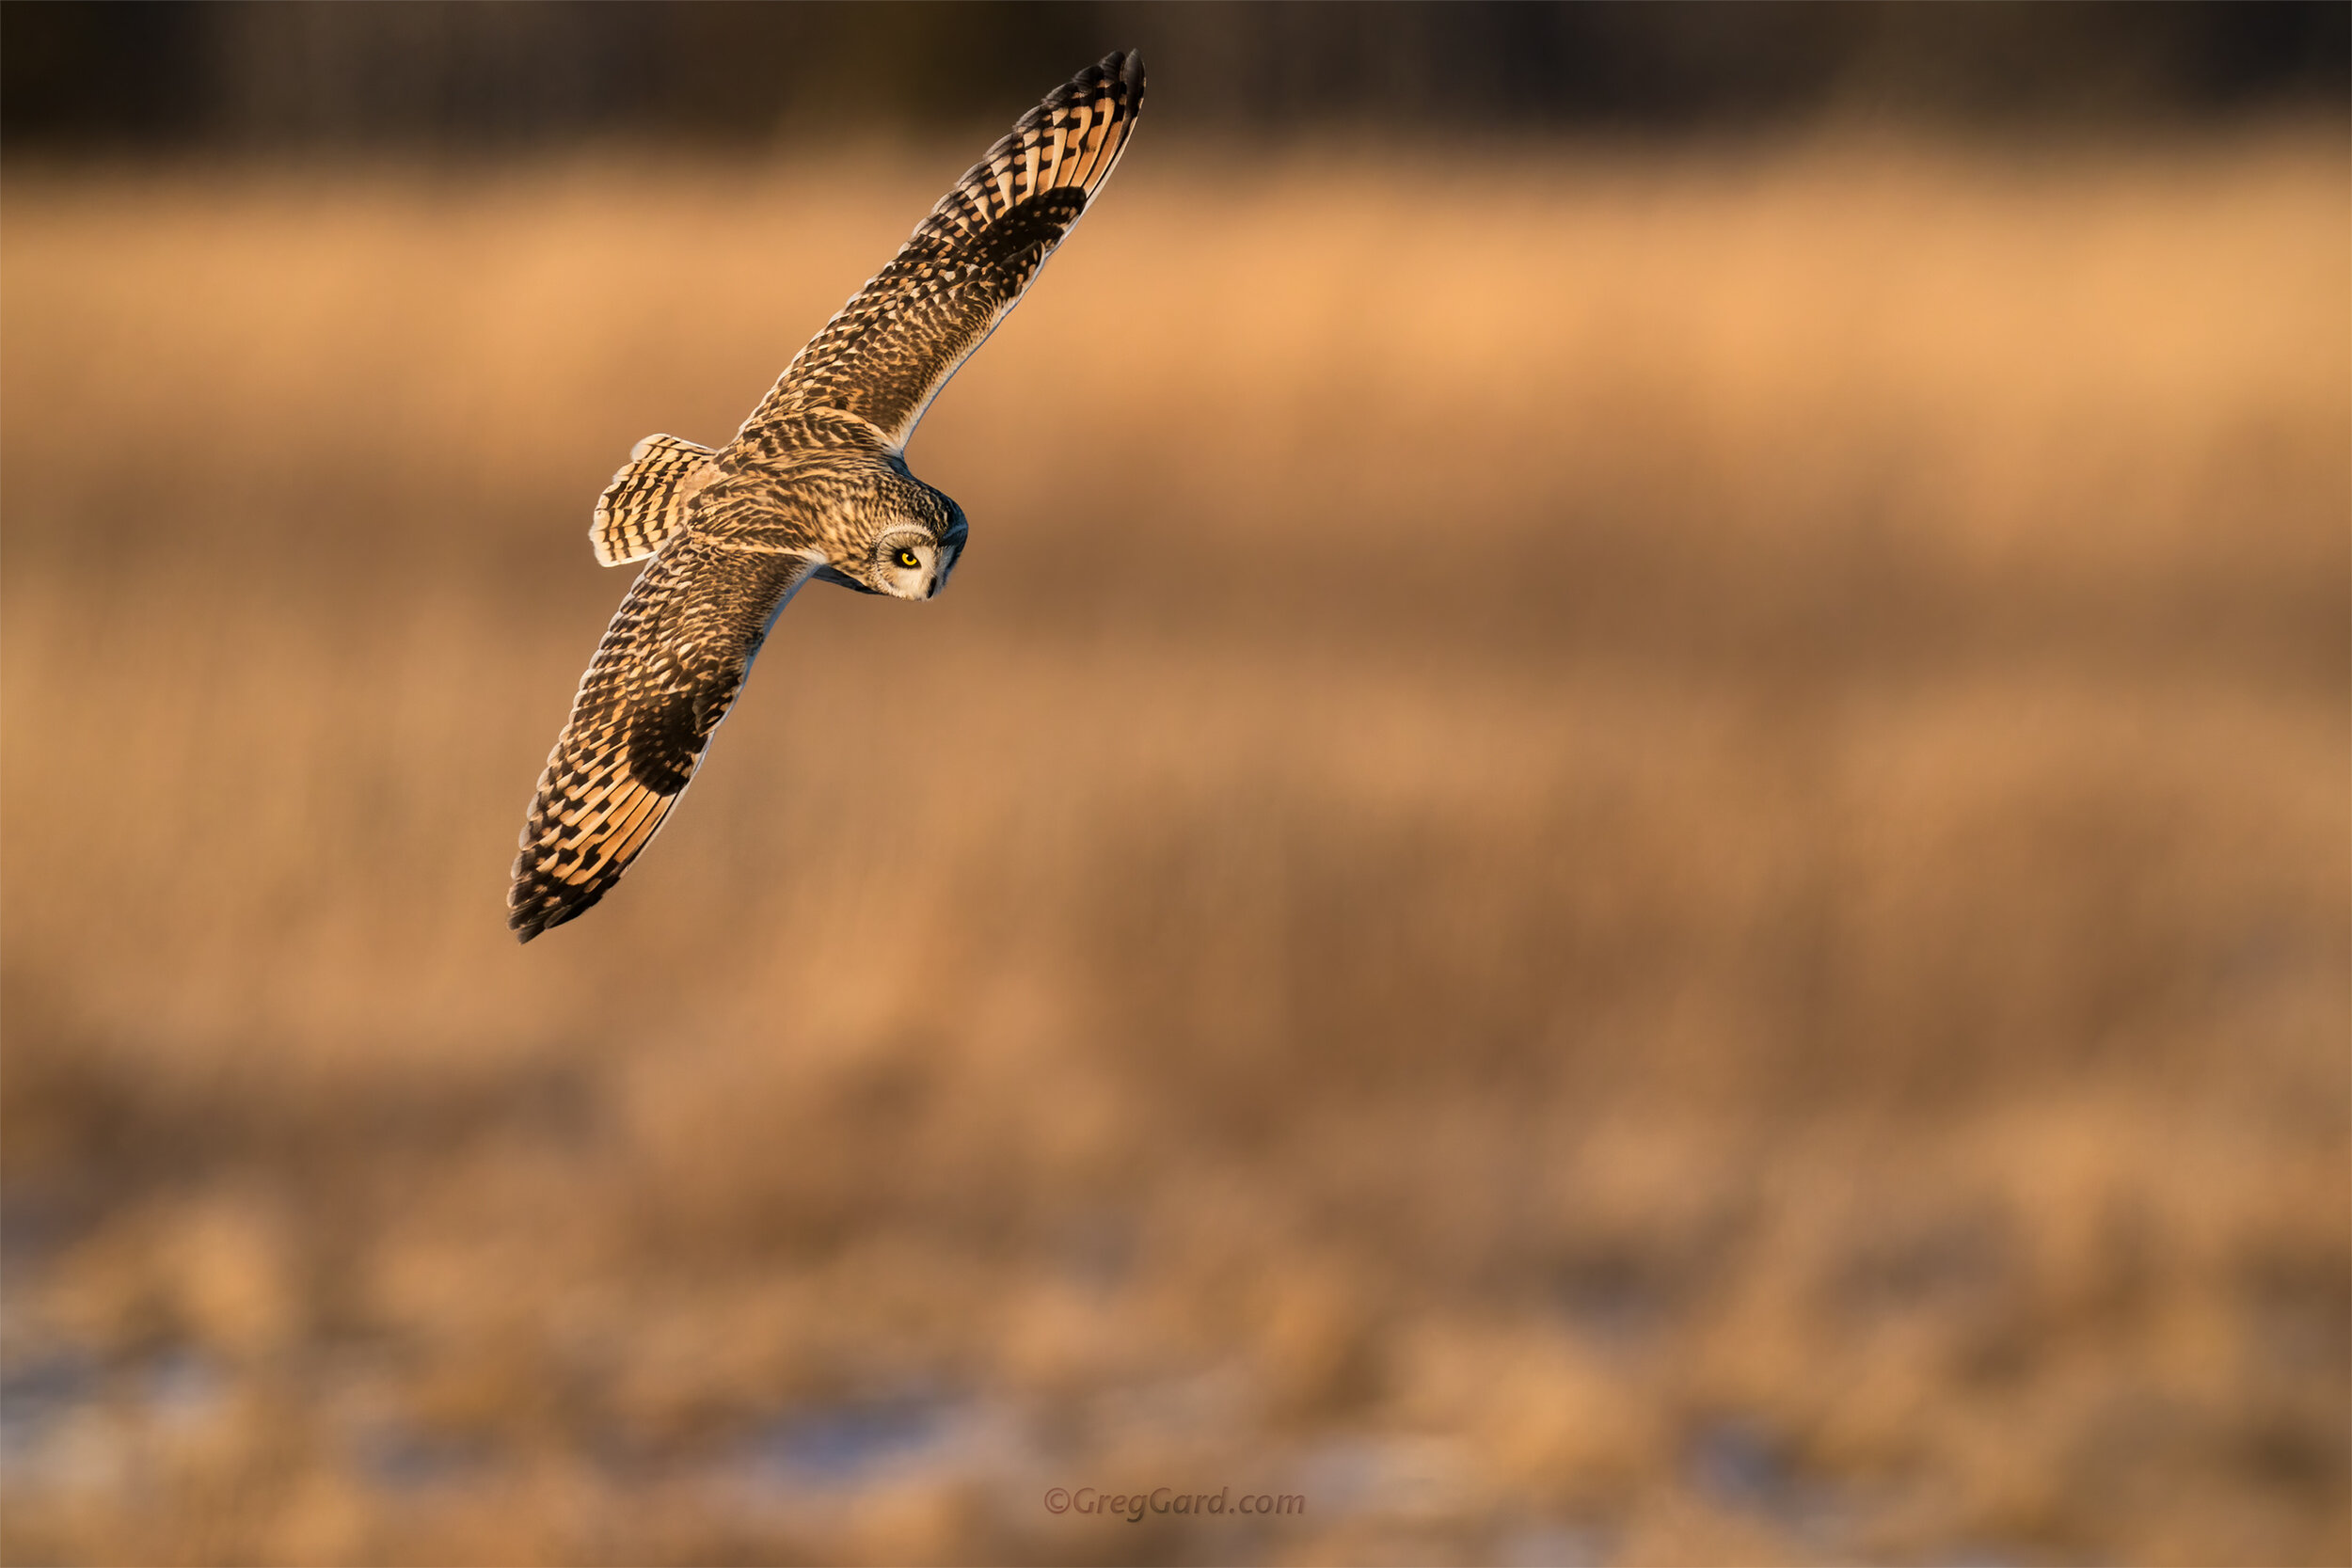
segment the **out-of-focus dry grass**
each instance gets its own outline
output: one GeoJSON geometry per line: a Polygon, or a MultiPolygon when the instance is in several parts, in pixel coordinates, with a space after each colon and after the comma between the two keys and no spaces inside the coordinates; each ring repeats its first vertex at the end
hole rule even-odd
{"type": "Polygon", "coordinates": [[[2347,863],[2347,180],[2340,147],[2294,141],[2010,161],[1820,149],[1747,157],[1301,162],[1245,183],[1147,144],[1030,301],[935,408],[912,456],[975,520],[954,593],[921,610],[816,592],[795,603],[678,818],[605,908],[524,950],[501,927],[501,885],[530,784],[625,577],[595,568],[582,531],[600,481],[649,430],[716,439],[928,204],[956,158],[751,170],[580,166],[462,178],[10,170],[0,238],[5,684],[6,1556],[11,1560],[2343,1560],[2348,1534],[2347,863]],[[1047,1485],[1304,1492],[1304,1518],[1111,1521],[1043,1512],[1047,1485]]]}

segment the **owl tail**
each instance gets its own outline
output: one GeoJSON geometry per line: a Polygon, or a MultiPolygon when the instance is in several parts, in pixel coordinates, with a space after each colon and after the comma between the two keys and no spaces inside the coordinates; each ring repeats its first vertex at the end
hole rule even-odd
{"type": "Polygon", "coordinates": [[[691,498],[718,476],[713,450],[671,436],[657,434],[640,440],[597,501],[588,536],[600,563],[610,566],[647,557],[681,524],[691,498]]]}

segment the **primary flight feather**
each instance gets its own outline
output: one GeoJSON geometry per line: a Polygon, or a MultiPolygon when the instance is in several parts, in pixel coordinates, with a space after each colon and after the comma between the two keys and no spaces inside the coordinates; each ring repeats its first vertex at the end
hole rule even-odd
{"type": "Polygon", "coordinates": [[[651,556],[599,643],[543,773],[523,831],[509,895],[509,925],[523,942],[590,909],[620,878],[684,793],[776,616],[799,587],[817,579],[901,598],[929,599],[943,588],[966,541],[966,518],[953,499],[911,476],[902,450],[932,398],[1016,304],[1049,255],[1081,217],[1123,152],[1144,96],[1142,59],[1134,51],[1114,53],[1072,78],[1029,112],[942,198],[892,261],[803,348],[729,444],[716,451],[663,434],[642,440],[598,500],[589,536],[599,560],[610,565],[651,556]]]}

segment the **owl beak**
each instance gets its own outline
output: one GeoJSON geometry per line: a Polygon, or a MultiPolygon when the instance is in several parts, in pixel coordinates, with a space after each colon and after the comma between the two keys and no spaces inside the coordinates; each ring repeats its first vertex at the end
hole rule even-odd
{"type": "Polygon", "coordinates": [[[934,598],[943,589],[960,551],[959,544],[951,542],[944,545],[936,561],[926,598],[934,598]]]}

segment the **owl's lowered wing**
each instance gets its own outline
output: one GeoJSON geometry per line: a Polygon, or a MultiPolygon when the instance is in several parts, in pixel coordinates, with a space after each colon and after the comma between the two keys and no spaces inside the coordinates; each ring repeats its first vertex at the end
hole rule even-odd
{"type": "Polygon", "coordinates": [[[523,832],[509,895],[510,927],[523,942],[586,911],[611,889],[652,837],[692,777],[713,732],[736,698],[777,611],[805,578],[814,562],[801,556],[733,550],[681,533],[659,551],[627,595],[597,648],[543,774],[523,832]]]}
{"type": "Polygon", "coordinates": [[[1124,150],[1140,108],[1145,78],[1139,53],[1115,52],[1071,79],[1023,118],[940,201],[894,259],[805,346],[743,428],[752,436],[768,420],[809,407],[830,407],[858,415],[882,429],[892,451],[902,450],[922,414],[944,385],[1012,309],[1047,258],[1077,222],[1124,150]]]}

